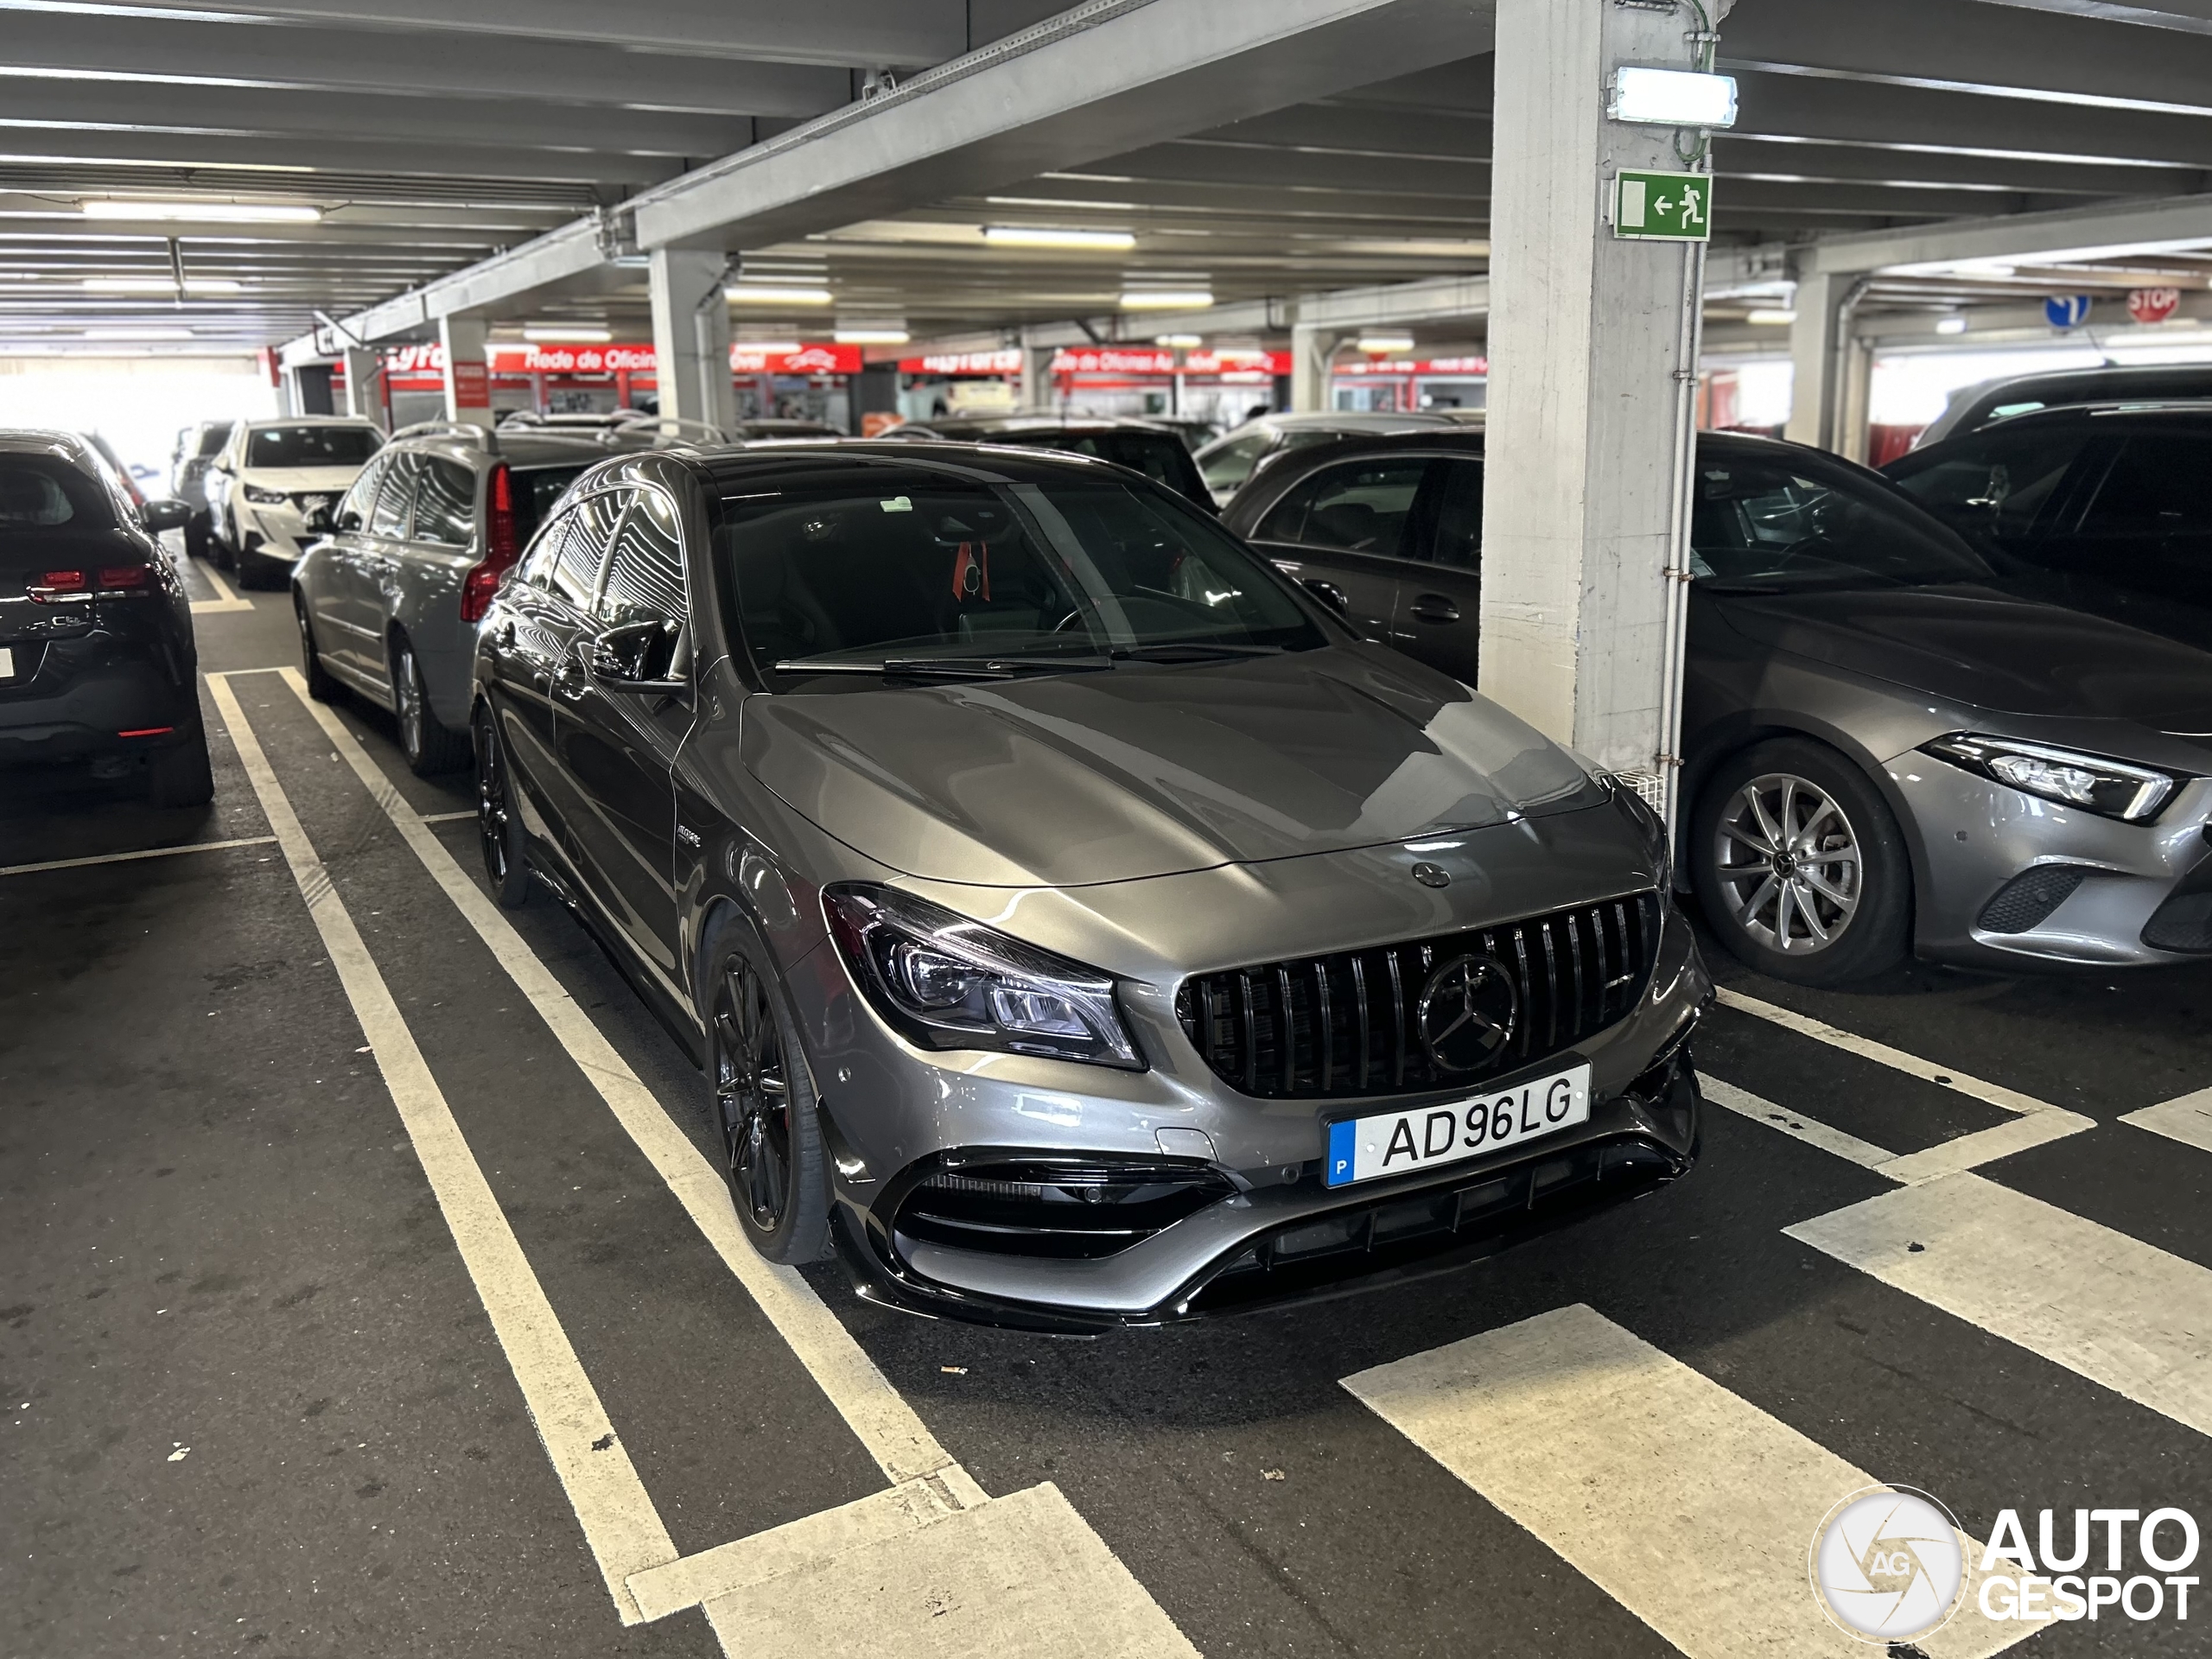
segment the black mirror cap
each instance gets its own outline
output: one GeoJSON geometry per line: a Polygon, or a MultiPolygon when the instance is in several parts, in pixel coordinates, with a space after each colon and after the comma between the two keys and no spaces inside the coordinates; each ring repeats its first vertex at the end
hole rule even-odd
{"type": "Polygon", "coordinates": [[[191,516],[191,508],[184,502],[172,499],[158,499],[147,500],[138,510],[141,524],[149,532],[157,534],[167,531],[184,528],[191,516]]]}
{"type": "Polygon", "coordinates": [[[645,693],[672,695],[689,690],[688,682],[671,677],[676,645],[681,631],[673,622],[644,621],[608,628],[590,643],[587,665],[592,678],[612,689],[645,693]]]}

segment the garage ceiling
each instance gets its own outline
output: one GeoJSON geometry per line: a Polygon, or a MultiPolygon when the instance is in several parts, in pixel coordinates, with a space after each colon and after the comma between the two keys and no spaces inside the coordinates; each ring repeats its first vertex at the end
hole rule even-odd
{"type": "MultiPolygon", "coordinates": [[[[205,6],[1,0],[0,347],[86,346],[89,332],[192,333],[191,346],[269,344],[475,261],[851,100],[871,72],[906,73],[1001,37],[1060,9],[1047,0],[811,0],[804,8],[704,0],[251,0],[205,6]],[[87,200],[311,207],[313,223],[86,218],[87,200]]],[[[1755,243],[2212,190],[2212,0],[1740,0],[1723,27],[1722,66],[1742,80],[1742,120],[1714,148],[1719,239],[1755,243]]],[[[918,334],[950,334],[1112,312],[1126,281],[1208,288],[1224,302],[1483,270],[1488,217],[1490,60],[1479,57],[766,251],[753,264],[823,270],[846,310],[900,315],[918,334]],[[1130,252],[1022,251],[982,245],[979,227],[996,223],[1131,231],[1130,252]]],[[[2170,252],[2060,270],[1990,267],[1896,280],[1876,296],[1919,305],[2156,279],[2212,286],[2212,259],[2170,252]]],[[[631,333],[645,327],[641,280],[573,303],[574,313],[631,333]]],[[[741,334],[819,329],[820,313],[741,315],[741,334]]]]}

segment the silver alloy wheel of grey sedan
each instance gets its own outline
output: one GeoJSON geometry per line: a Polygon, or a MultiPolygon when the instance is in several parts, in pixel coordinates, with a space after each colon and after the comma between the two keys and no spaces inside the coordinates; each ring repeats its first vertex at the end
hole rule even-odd
{"type": "Polygon", "coordinates": [[[1790,955],[1810,955],[1831,948],[1846,933],[1857,913],[1864,887],[1864,866],[1856,831],[1840,802],[1810,781],[1789,773],[1766,773],[1750,779],[1724,804],[1715,830],[1713,857],[1730,907],[1745,932],[1764,947],[1790,955]]]}

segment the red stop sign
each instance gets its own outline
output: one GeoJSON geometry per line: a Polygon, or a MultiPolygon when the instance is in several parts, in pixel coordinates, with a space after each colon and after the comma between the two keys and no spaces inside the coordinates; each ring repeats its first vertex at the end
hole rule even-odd
{"type": "Polygon", "coordinates": [[[2162,322],[2171,317],[2177,308],[2181,296],[2179,289],[2173,287],[2138,288],[2129,293],[2127,302],[2130,315],[2136,322],[2145,324],[2162,322]]]}

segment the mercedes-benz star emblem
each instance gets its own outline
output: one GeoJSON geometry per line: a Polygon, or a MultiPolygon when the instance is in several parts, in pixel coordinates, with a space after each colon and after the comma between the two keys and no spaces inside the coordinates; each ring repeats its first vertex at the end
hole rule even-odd
{"type": "Polygon", "coordinates": [[[1518,1013],[1518,991],[1513,980],[1497,962],[1486,957],[1462,956],[1439,966],[1422,988],[1417,1008],[1417,1028],[1429,1058],[1446,1072],[1465,1074],[1486,1068],[1504,1049],[1513,1036],[1518,1013]]]}

